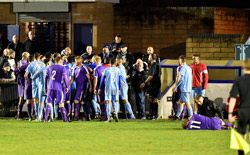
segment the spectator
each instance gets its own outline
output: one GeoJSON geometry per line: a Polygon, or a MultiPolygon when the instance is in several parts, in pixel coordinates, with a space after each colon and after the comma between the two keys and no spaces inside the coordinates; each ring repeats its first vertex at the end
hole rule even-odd
{"type": "Polygon", "coordinates": [[[9,54],[9,49],[4,49],[3,54],[0,58],[0,68],[3,68],[4,63],[7,62],[8,62],[8,57],[9,59],[8,52],[9,54]]]}
{"type": "Polygon", "coordinates": [[[15,51],[11,49],[10,49],[8,53],[9,59],[8,57],[8,61],[10,65],[12,70],[14,71],[17,66],[17,62],[18,62],[15,58],[15,51]]]}
{"type": "Polygon", "coordinates": [[[218,117],[222,119],[223,119],[223,113],[220,107],[216,105],[213,101],[208,99],[207,97],[203,97],[203,96],[199,94],[199,95],[196,96],[195,99],[194,98],[196,104],[198,104],[198,114],[199,114],[209,117],[218,117]]]}
{"type": "Polygon", "coordinates": [[[13,35],[12,40],[12,41],[8,46],[7,48],[10,49],[14,50],[16,53],[16,58],[17,60],[21,60],[22,56],[22,54],[24,51],[24,44],[20,42],[19,41],[18,37],[17,35],[13,35]]]}
{"type": "Polygon", "coordinates": [[[112,58],[113,56],[111,52],[109,50],[109,45],[107,44],[103,44],[103,52],[100,54],[99,55],[102,59],[102,63],[103,63],[105,58],[108,57],[112,58]]]}
{"type": "Polygon", "coordinates": [[[147,73],[143,68],[144,65],[142,60],[140,59],[138,59],[136,64],[137,67],[132,73],[131,79],[133,88],[134,88],[136,101],[138,114],[137,118],[144,119],[146,119],[145,106],[145,98],[146,90],[147,86],[143,87],[145,88],[140,88],[140,85],[146,81],[147,77],[147,73]]]}
{"type": "Polygon", "coordinates": [[[0,53],[3,53],[4,49],[8,47],[7,46],[9,43],[9,41],[3,37],[3,35],[1,31],[0,34],[0,53]]]}
{"type": "Polygon", "coordinates": [[[125,44],[121,45],[121,51],[119,55],[118,53],[119,58],[120,56],[124,58],[122,59],[126,61],[123,63],[125,68],[126,68],[127,73],[129,74],[132,69],[133,65],[135,62],[133,54],[126,49],[128,49],[126,45],[125,44]]]}
{"type": "MultiPolygon", "coordinates": [[[[200,56],[198,54],[194,54],[192,58],[193,58],[194,62],[190,66],[192,70],[192,93],[194,100],[196,96],[200,94],[200,95],[204,96],[205,94],[205,89],[207,88],[208,78],[208,72],[207,67],[204,63],[200,62],[200,56]]],[[[197,113],[197,105],[194,101],[194,113],[197,113]]]]}
{"type": "Polygon", "coordinates": [[[115,39],[111,45],[110,45],[109,49],[115,57],[119,54],[121,50],[121,46],[123,45],[122,38],[120,34],[117,34],[115,37],[115,39]]]}
{"type": "Polygon", "coordinates": [[[14,73],[10,66],[11,65],[7,62],[5,62],[2,69],[0,69],[0,82],[6,83],[9,82],[14,82],[16,78],[14,73]]]}
{"type": "MultiPolygon", "coordinates": [[[[148,54],[144,55],[143,54],[142,61],[147,63],[148,66],[150,66],[149,56],[150,54],[154,54],[154,51],[153,46],[152,48],[151,46],[147,48],[147,53],[148,54]]],[[[157,57],[156,60],[156,62],[160,63],[160,58],[157,57]]]]}
{"type": "Polygon", "coordinates": [[[160,91],[161,85],[161,68],[160,64],[155,61],[157,61],[157,57],[156,54],[150,54],[149,57],[150,64],[151,64],[149,68],[149,74],[148,78],[140,85],[141,90],[143,88],[149,83],[149,88],[150,104],[150,113],[151,115],[149,119],[156,120],[154,119],[158,119],[158,105],[157,101],[158,95],[160,91]]]}
{"type": "MultiPolygon", "coordinates": [[[[25,48],[25,52],[26,51],[33,55],[36,53],[40,53],[41,52],[40,49],[40,43],[39,41],[35,39],[35,35],[33,31],[29,31],[28,34],[28,38],[25,42],[24,44],[25,48]]],[[[42,53],[40,54],[44,54],[46,53],[42,53]]]]}
{"type": "Polygon", "coordinates": [[[90,45],[86,47],[86,52],[81,55],[83,58],[83,62],[86,63],[92,63],[92,57],[94,56],[92,46],[91,47],[90,45]]]}
{"type": "Polygon", "coordinates": [[[61,51],[61,55],[64,56],[70,56],[72,53],[70,48],[68,47],[65,48],[65,49],[61,51]]]}

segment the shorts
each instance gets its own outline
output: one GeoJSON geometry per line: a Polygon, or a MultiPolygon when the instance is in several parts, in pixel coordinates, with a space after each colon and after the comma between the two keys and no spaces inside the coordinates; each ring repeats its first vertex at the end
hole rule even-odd
{"type": "Polygon", "coordinates": [[[201,87],[193,87],[192,90],[192,95],[194,99],[197,95],[199,95],[205,96],[205,89],[204,89],[201,87]]]}
{"type": "Polygon", "coordinates": [[[121,92],[120,96],[122,100],[127,100],[128,98],[128,85],[124,84],[126,85],[122,86],[120,92],[121,92]]]}
{"type": "Polygon", "coordinates": [[[64,96],[62,91],[58,90],[50,90],[49,88],[47,95],[47,103],[54,103],[54,100],[57,104],[62,103],[63,103],[63,100],[64,96]],[[57,100],[55,101],[55,99],[57,100]]]}
{"type": "Polygon", "coordinates": [[[32,87],[27,87],[29,88],[25,89],[24,98],[25,100],[29,100],[32,99],[32,87]]]}
{"type": "Polygon", "coordinates": [[[105,101],[110,101],[119,100],[119,92],[116,93],[118,94],[112,95],[110,94],[112,93],[105,93],[105,101]]]}
{"type": "Polygon", "coordinates": [[[191,101],[190,100],[190,92],[181,92],[181,95],[179,100],[183,102],[183,103],[191,101]]]}
{"type": "Polygon", "coordinates": [[[38,88],[39,87],[36,86],[32,87],[32,97],[34,98],[38,98],[39,97],[38,88]]]}
{"type": "Polygon", "coordinates": [[[213,117],[209,118],[211,119],[211,130],[221,130],[221,126],[222,122],[219,118],[213,117]]]}
{"type": "Polygon", "coordinates": [[[151,99],[153,99],[158,98],[159,92],[160,94],[161,83],[150,83],[149,89],[148,93],[149,91],[149,95],[151,99]]]}
{"type": "Polygon", "coordinates": [[[20,85],[18,85],[18,96],[20,97],[24,97],[24,95],[25,89],[24,91],[24,86],[20,85]]]}
{"type": "Polygon", "coordinates": [[[74,100],[81,101],[83,101],[84,95],[84,89],[78,89],[80,88],[76,89],[75,97],[74,100]]]}
{"type": "Polygon", "coordinates": [[[46,99],[46,95],[47,96],[45,92],[43,91],[45,90],[39,90],[39,103],[45,103],[46,99]]]}
{"type": "Polygon", "coordinates": [[[246,109],[239,109],[238,113],[238,117],[237,119],[238,121],[237,126],[238,124],[238,128],[237,130],[239,133],[244,135],[245,134],[247,130],[247,126],[249,125],[250,121],[250,112],[249,114],[250,109],[248,108],[244,108],[246,109]]]}

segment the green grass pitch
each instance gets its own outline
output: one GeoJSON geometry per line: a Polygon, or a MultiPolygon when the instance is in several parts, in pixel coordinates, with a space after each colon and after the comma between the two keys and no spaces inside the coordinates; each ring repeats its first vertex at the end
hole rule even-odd
{"type": "Polygon", "coordinates": [[[189,131],[182,129],[181,122],[174,122],[167,120],[152,121],[146,120],[120,120],[119,123],[114,122],[110,123],[106,123],[95,120],[88,122],[77,121],[79,122],[64,123],[60,121],[56,121],[51,123],[46,123],[30,122],[26,120],[19,121],[9,118],[0,118],[0,154],[80,154],[158,154],[184,154],[188,155],[192,154],[199,155],[210,155],[237,154],[237,151],[229,150],[230,130],[218,131],[189,131]]]}

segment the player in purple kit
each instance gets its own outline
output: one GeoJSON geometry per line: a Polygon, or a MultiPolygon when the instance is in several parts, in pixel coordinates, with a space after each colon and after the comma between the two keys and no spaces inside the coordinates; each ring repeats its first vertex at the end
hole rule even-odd
{"type": "Polygon", "coordinates": [[[67,121],[66,110],[64,106],[63,99],[62,84],[65,85],[66,91],[67,92],[68,90],[66,80],[66,74],[65,69],[63,66],[63,59],[59,57],[58,56],[55,60],[55,65],[49,67],[45,78],[45,93],[47,93],[47,101],[45,117],[45,122],[49,121],[48,120],[48,114],[50,113],[52,104],[54,101],[58,104],[59,104],[60,109],[63,121],[65,122],[67,121]],[[48,86],[47,84],[47,80],[49,80],[48,86]],[[48,87],[48,92],[47,90],[48,87]]]}
{"type": "Polygon", "coordinates": [[[18,91],[19,99],[17,114],[17,118],[16,118],[17,120],[21,119],[21,116],[23,105],[25,102],[24,97],[25,97],[24,93],[25,95],[25,80],[24,78],[25,70],[29,64],[28,62],[29,54],[28,52],[24,52],[22,55],[22,61],[21,59],[18,63],[18,67],[16,68],[15,69],[15,73],[17,76],[18,91]]]}
{"type": "Polygon", "coordinates": [[[89,121],[89,117],[87,113],[87,108],[84,102],[84,92],[86,87],[86,83],[89,82],[90,86],[89,87],[89,91],[92,92],[92,84],[90,80],[90,77],[88,69],[85,65],[82,64],[83,60],[84,59],[80,56],[76,56],[75,59],[76,67],[74,71],[74,74],[69,84],[67,85],[70,86],[75,80],[76,82],[76,92],[74,100],[75,106],[75,115],[73,119],[74,121],[78,121],[79,119],[80,109],[81,105],[82,105],[85,115],[85,116],[89,121]]]}
{"type": "Polygon", "coordinates": [[[96,56],[94,62],[95,60],[95,62],[97,66],[94,70],[94,83],[93,85],[95,97],[98,104],[100,104],[102,118],[100,119],[106,121],[107,119],[106,108],[106,104],[104,104],[104,85],[101,89],[101,93],[99,94],[97,93],[100,85],[101,80],[103,76],[103,73],[106,68],[106,67],[101,64],[102,59],[101,58],[100,56],[96,56]]]}
{"type": "MultiPolygon", "coordinates": [[[[71,90],[70,88],[72,87],[68,87],[68,92],[66,92],[66,89],[63,84],[64,99],[64,103],[66,103],[66,106],[65,106],[67,110],[67,118],[70,119],[71,109],[71,105],[70,101],[71,97],[71,90]]],[[[69,66],[65,65],[64,68],[65,66],[66,76],[66,83],[69,83],[71,79],[71,75],[69,66]]]]}
{"type": "Polygon", "coordinates": [[[226,122],[224,122],[220,119],[215,117],[211,117],[211,118],[197,114],[195,114],[190,117],[189,116],[189,121],[186,121],[182,123],[182,127],[185,129],[192,130],[218,130],[227,129],[232,127],[230,123],[226,122]]]}

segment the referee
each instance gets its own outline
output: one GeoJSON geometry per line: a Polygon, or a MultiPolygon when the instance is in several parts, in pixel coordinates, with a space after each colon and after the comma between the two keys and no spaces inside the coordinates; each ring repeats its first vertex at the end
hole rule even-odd
{"type": "Polygon", "coordinates": [[[148,90],[150,98],[150,115],[151,115],[149,119],[155,120],[158,119],[158,107],[157,98],[160,91],[161,85],[161,69],[160,65],[157,61],[158,58],[157,58],[156,54],[150,54],[149,57],[150,66],[149,67],[149,75],[145,82],[140,85],[141,90],[143,88],[149,83],[149,87],[148,90]]]}
{"type": "MultiPolygon", "coordinates": [[[[250,78],[250,60],[249,58],[245,60],[243,64],[244,75],[235,79],[234,83],[230,92],[230,97],[229,108],[228,117],[230,122],[232,123],[235,121],[235,117],[232,116],[233,111],[236,101],[237,96],[239,95],[240,99],[240,102],[238,114],[238,130],[237,128],[238,133],[242,134],[242,137],[245,133],[246,135],[247,126],[250,122],[250,78]]],[[[240,155],[244,154],[243,150],[238,150],[239,155],[240,155]]]]}

